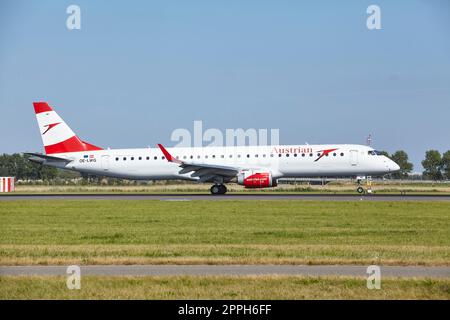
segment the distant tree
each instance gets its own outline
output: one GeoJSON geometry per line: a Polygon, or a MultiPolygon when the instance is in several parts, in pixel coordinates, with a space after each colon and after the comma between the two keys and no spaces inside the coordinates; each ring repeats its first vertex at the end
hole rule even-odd
{"type": "Polygon", "coordinates": [[[408,174],[412,172],[413,168],[413,164],[409,162],[408,161],[408,156],[406,152],[402,150],[399,150],[394,153],[389,157],[400,166],[400,171],[392,174],[392,177],[398,179],[404,178],[408,176],[408,174]]]}
{"type": "Polygon", "coordinates": [[[4,154],[0,156],[0,175],[5,176],[13,176],[18,179],[31,180],[52,180],[57,176],[58,172],[56,168],[48,167],[37,164],[30,161],[28,159],[26,156],[19,154],[14,154],[10,155],[4,154]]]}
{"type": "Polygon", "coordinates": [[[442,166],[442,161],[441,154],[436,150],[428,150],[426,153],[425,158],[422,162],[422,166],[423,166],[425,170],[423,173],[424,176],[430,179],[435,180],[441,180],[442,178],[442,174],[441,170],[442,166]]]}
{"type": "Polygon", "coordinates": [[[442,157],[441,164],[443,172],[444,175],[446,179],[450,179],[450,150],[449,150],[445,152],[442,157]]]}

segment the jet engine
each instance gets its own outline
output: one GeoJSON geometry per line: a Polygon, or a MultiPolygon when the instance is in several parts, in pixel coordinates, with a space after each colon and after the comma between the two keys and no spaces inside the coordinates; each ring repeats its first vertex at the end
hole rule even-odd
{"type": "Polygon", "coordinates": [[[242,185],[246,188],[259,188],[274,187],[278,185],[276,179],[273,179],[272,174],[269,172],[250,170],[245,170],[238,173],[237,178],[238,185],[242,185]]]}

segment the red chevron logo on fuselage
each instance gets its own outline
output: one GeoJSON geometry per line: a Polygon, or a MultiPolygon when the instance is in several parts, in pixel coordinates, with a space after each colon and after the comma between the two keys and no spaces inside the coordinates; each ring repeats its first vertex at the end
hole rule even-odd
{"type": "Polygon", "coordinates": [[[330,153],[338,149],[336,148],[332,149],[321,150],[318,152],[322,152],[320,156],[315,160],[314,160],[315,162],[319,160],[324,156],[326,156],[330,153]]]}

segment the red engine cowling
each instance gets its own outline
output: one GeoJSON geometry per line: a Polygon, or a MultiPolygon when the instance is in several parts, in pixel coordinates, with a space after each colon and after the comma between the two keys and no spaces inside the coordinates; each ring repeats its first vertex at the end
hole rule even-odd
{"type": "Polygon", "coordinates": [[[250,170],[246,170],[240,172],[237,176],[238,184],[242,185],[246,188],[260,188],[273,187],[277,186],[276,180],[272,178],[272,174],[269,172],[265,172],[250,170]]]}

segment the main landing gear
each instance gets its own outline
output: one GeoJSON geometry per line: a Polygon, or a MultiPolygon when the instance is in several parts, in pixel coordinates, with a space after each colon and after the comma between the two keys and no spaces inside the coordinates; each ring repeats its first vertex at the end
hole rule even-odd
{"type": "Polygon", "coordinates": [[[225,185],[221,184],[215,184],[210,188],[211,194],[216,195],[222,195],[226,193],[227,191],[227,189],[225,185]]]}

